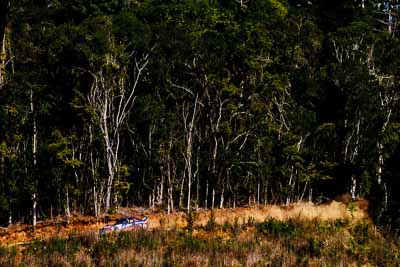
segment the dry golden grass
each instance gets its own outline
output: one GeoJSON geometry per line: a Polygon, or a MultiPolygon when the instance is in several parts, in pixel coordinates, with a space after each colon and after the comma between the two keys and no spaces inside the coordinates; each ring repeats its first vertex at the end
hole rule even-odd
{"type": "MultiPolygon", "coordinates": [[[[240,224],[246,223],[249,219],[255,222],[261,222],[268,218],[273,218],[282,221],[290,219],[311,220],[321,220],[326,221],[340,219],[369,220],[368,209],[368,202],[365,200],[360,200],[354,203],[354,210],[352,211],[347,204],[341,202],[333,201],[328,204],[317,205],[309,202],[303,202],[292,204],[288,206],[277,205],[257,206],[249,208],[223,209],[214,209],[215,222],[221,225],[227,222],[233,222],[236,218],[240,224]]],[[[183,211],[168,215],[164,214],[149,214],[149,228],[166,228],[168,229],[182,228],[187,226],[186,214],[183,211]]],[[[196,215],[195,226],[205,226],[209,221],[211,214],[211,210],[199,210],[196,215]]]]}
{"type": "MultiPolygon", "coordinates": [[[[114,233],[100,238],[94,235],[72,236],[66,239],[58,238],[47,240],[36,240],[17,254],[18,260],[7,261],[6,258],[15,258],[15,254],[9,249],[0,250],[0,266],[157,266],[316,266],[400,266],[400,247],[397,239],[378,229],[372,224],[364,221],[347,219],[323,220],[315,218],[311,220],[297,217],[286,220],[268,219],[261,223],[251,220],[239,225],[239,220],[226,221],[221,225],[170,230],[156,229],[140,231],[114,233]],[[2,259],[1,255],[9,255],[2,259]]],[[[287,210],[296,210],[294,207],[287,210]]]]}
{"type": "MultiPolygon", "coordinates": [[[[227,222],[234,222],[236,219],[239,224],[247,223],[250,220],[257,222],[262,222],[268,218],[272,218],[283,221],[290,219],[312,220],[316,219],[321,220],[351,219],[356,220],[369,220],[368,211],[368,202],[365,200],[360,200],[354,203],[353,210],[349,209],[349,205],[341,202],[333,201],[327,204],[317,205],[313,203],[305,202],[298,203],[287,206],[277,205],[256,206],[248,208],[224,209],[216,209],[213,211],[215,219],[215,223],[221,225],[227,222]]],[[[100,220],[90,216],[77,216],[69,219],[68,225],[65,218],[57,218],[54,220],[48,220],[37,225],[35,229],[28,225],[15,225],[1,231],[0,234],[0,243],[4,246],[6,246],[29,242],[35,238],[46,239],[53,237],[67,237],[73,234],[82,234],[96,232],[105,225],[104,218],[100,220]]],[[[149,217],[149,223],[148,227],[152,229],[174,229],[187,227],[187,216],[185,212],[177,212],[170,214],[159,212],[155,213],[150,210],[140,210],[149,217]]],[[[194,226],[204,226],[209,222],[211,214],[211,210],[200,210],[196,212],[194,226]]],[[[118,218],[127,215],[137,213],[138,209],[122,209],[119,214],[115,214],[107,217],[113,222],[118,218]]]]}

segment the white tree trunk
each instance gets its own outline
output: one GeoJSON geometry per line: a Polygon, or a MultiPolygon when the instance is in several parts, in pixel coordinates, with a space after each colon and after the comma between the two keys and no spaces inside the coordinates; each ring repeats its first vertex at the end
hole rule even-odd
{"type": "MultiPolygon", "coordinates": [[[[95,162],[93,154],[93,148],[91,148],[90,151],[90,157],[91,171],[93,186],[93,200],[95,217],[97,218],[100,216],[101,210],[101,197],[103,190],[101,185],[100,188],[101,186],[100,192],[98,192],[97,187],[98,179],[96,178],[96,174],[98,166],[98,160],[95,162]]],[[[91,125],[89,125],[89,140],[90,144],[93,144],[93,134],[91,125]]]]}
{"type": "Polygon", "coordinates": [[[215,190],[213,187],[212,194],[212,210],[214,210],[215,196],[215,190]]]}
{"type": "Polygon", "coordinates": [[[195,119],[197,114],[198,102],[198,93],[196,96],[194,105],[190,122],[188,122],[188,118],[189,112],[185,110],[184,106],[183,112],[183,116],[185,128],[187,142],[186,146],[185,161],[188,180],[187,186],[188,190],[187,195],[187,211],[190,211],[191,205],[191,188],[193,175],[192,166],[192,161],[193,141],[194,127],[195,119]]]}
{"type": "Polygon", "coordinates": [[[196,209],[198,212],[199,206],[199,179],[200,181],[199,176],[199,152],[197,153],[196,162],[196,170],[194,176],[194,177],[196,181],[196,209]]]}
{"type": "Polygon", "coordinates": [[[208,201],[209,187],[209,181],[207,180],[206,186],[205,201],[205,207],[203,208],[207,209],[208,207],[208,201]]]}
{"type": "Polygon", "coordinates": [[[5,84],[5,76],[6,58],[6,31],[4,28],[4,32],[2,37],[1,35],[0,37],[2,40],[1,44],[0,59],[0,91],[5,84]]]}
{"type": "Polygon", "coordinates": [[[186,176],[186,169],[183,173],[183,175],[180,188],[179,203],[179,209],[182,209],[183,205],[184,189],[185,182],[186,176]]]}
{"type": "Polygon", "coordinates": [[[33,179],[34,179],[33,184],[32,205],[33,226],[36,226],[37,220],[36,214],[37,202],[37,177],[35,177],[36,173],[36,169],[37,161],[36,157],[37,153],[37,132],[36,119],[34,106],[33,99],[33,91],[31,88],[30,95],[30,106],[33,119],[33,129],[32,144],[32,148],[34,176],[33,179]]]}
{"type": "MultiPolygon", "coordinates": [[[[383,173],[384,161],[384,146],[380,140],[377,142],[378,158],[378,164],[376,174],[377,181],[378,185],[382,185],[383,184],[384,195],[384,199],[383,210],[386,210],[388,205],[388,194],[386,182],[382,182],[383,173]]],[[[381,131],[382,136],[385,132],[388,125],[389,124],[392,111],[392,109],[389,109],[386,115],[386,119],[382,126],[381,131]]]]}
{"type": "Polygon", "coordinates": [[[65,211],[67,218],[69,224],[69,219],[71,216],[70,206],[69,191],[68,187],[67,186],[66,193],[66,198],[65,211]]]}
{"type": "MultiPolygon", "coordinates": [[[[358,154],[360,142],[360,128],[362,120],[363,119],[358,119],[357,124],[356,122],[355,127],[347,138],[344,150],[344,158],[345,162],[352,164],[350,165],[354,164],[358,154]],[[354,136],[355,136],[355,141],[353,150],[350,149],[351,142],[354,136]]],[[[350,180],[350,184],[349,189],[352,199],[355,199],[357,196],[357,177],[353,174],[351,174],[350,180]]]]}
{"type": "Polygon", "coordinates": [[[105,210],[108,211],[110,207],[112,190],[114,180],[115,170],[116,172],[116,167],[114,164],[110,154],[108,154],[107,157],[108,176],[108,177],[106,189],[106,195],[105,206],[105,210]]]}
{"type": "Polygon", "coordinates": [[[37,203],[37,197],[36,193],[33,193],[32,198],[32,214],[33,226],[35,227],[37,223],[37,217],[36,213],[37,203]]]}
{"type": "Polygon", "coordinates": [[[220,206],[219,204],[220,209],[222,209],[224,204],[224,195],[225,191],[224,193],[225,187],[223,184],[222,189],[220,201],[220,206]]]}
{"type": "Polygon", "coordinates": [[[167,170],[168,188],[168,214],[174,211],[173,196],[173,183],[172,176],[171,163],[171,159],[170,155],[172,147],[172,140],[170,140],[169,145],[169,147],[167,155],[167,170]]]}
{"type": "Polygon", "coordinates": [[[101,71],[91,74],[94,79],[91,90],[88,96],[88,101],[97,116],[98,122],[98,126],[103,135],[104,146],[106,154],[106,160],[108,172],[106,187],[105,210],[108,211],[110,207],[112,191],[115,176],[117,172],[119,158],[120,138],[121,127],[126,121],[128,115],[132,109],[135,100],[134,93],[143,72],[148,63],[147,54],[141,61],[136,60],[136,65],[133,86],[126,85],[127,76],[123,72],[119,73],[119,77],[114,76],[106,80],[101,71]]]}
{"type": "Polygon", "coordinates": [[[8,222],[9,226],[12,225],[12,215],[11,204],[11,200],[10,198],[9,205],[9,218],[8,222]]]}
{"type": "Polygon", "coordinates": [[[96,191],[96,187],[94,184],[93,189],[93,193],[94,203],[94,207],[95,217],[98,218],[99,214],[98,200],[97,189],[96,191]]]}

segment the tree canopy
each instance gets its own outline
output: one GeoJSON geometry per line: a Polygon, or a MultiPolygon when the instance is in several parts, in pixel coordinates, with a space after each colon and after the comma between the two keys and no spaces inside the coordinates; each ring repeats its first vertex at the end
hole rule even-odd
{"type": "Polygon", "coordinates": [[[373,214],[379,223],[388,223],[396,229],[400,226],[398,180],[400,170],[399,63],[398,1],[214,0],[210,1],[104,0],[43,1],[1,1],[0,9],[0,222],[31,221],[32,211],[42,218],[59,214],[69,215],[73,212],[98,215],[120,206],[135,205],[157,206],[166,210],[220,207],[269,203],[288,204],[303,200],[319,202],[348,192],[353,198],[364,197],[371,199],[373,214]]]}

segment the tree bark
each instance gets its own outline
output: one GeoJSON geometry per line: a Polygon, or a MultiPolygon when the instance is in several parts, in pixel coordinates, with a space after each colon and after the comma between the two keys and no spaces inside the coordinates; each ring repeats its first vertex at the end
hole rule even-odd
{"type": "Polygon", "coordinates": [[[36,211],[37,203],[37,197],[36,193],[33,193],[32,198],[32,223],[34,227],[36,226],[37,222],[37,215],[36,211]]]}
{"type": "Polygon", "coordinates": [[[224,195],[225,187],[223,183],[222,188],[222,189],[220,201],[220,206],[219,204],[220,208],[221,209],[222,209],[224,204],[224,195]]]}
{"type": "Polygon", "coordinates": [[[10,1],[4,0],[0,2],[0,55],[0,90],[2,89],[5,84],[5,71],[7,54],[6,49],[6,44],[7,40],[6,36],[7,34],[8,16],[10,4],[10,1]]]}
{"type": "Polygon", "coordinates": [[[212,194],[212,210],[214,210],[215,195],[215,190],[213,187],[212,194]]]}
{"type": "Polygon", "coordinates": [[[31,88],[30,95],[30,104],[31,112],[33,120],[33,125],[32,146],[33,166],[33,187],[32,192],[33,190],[32,199],[32,206],[33,226],[36,226],[37,220],[36,214],[37,214],[36,210],[37,206],[37,179],[36,175],[37,155],[37,131],[36,118],[33,100],[33,91],[31,88]]]}
{"type": "Polygon", "coordinates": [[[187,183],[188,192],[187,193],[187,211],[190,211],[191,205],[191,189],[193,174],[192,167],[192,163],[193,141],[194,127],[195,119],[197,114],[198,100],[198,93],[196,96],[191,118],[190,122],[187,121],[189,113],[185,110],[184,106],[183,115],[184,123],[187,141],[186,146],[185,161],[187,173],[188,182],[187,183]]]}
{"type": "Polygon", "coordinates": [[[171,163],[172,165],[171,158],[172,142],[172,140],[170,140],[167,155],[167,170],[168,188],[168,214],[174,211],[173,196],[173,183],[172,176],[171,163]]]}
{"type": "Polygon", "coordinates": [[[209,183],[208,179],[206,185],[205,200],[205,204],[204,208],[207,209],[208,207],[208,201],[209,187],[209,183]]]}
{"type": "MultiPolygon", "coordinates": [[[[382,182],[383,171],[384,163],[384,146],[381,141],[381,140],[378,139],[377,145],[378,157],[378,164],[376,174],[378,186],[383,184],[384,197],[383,210],[386,210],[388,205],[388,192],[386,182],[382,182]]],[[[388,125],[389,124],[392,112],[392,109],[389,109],[386,115],[386,117],[385,121],[382,126],[381,130],[381,134],[382,136],[385,132],[388,125]]]]}

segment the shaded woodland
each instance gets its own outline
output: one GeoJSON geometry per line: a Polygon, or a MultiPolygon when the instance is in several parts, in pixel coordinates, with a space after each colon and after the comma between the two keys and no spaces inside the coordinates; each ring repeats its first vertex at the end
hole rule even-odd
{"type": "Polygon", "coordinates": [[[400,225],[400,194],[396,193],[400,185],[400,119],[399,114],[400,42],[397,1],[237,0],[167,0],[20,0],[0,2],[0,222],[4,224],[22,221],[32,223],[47,217],[74,213],[99,215],[122,206],[138,205],[162,208],[168,211],[274,203],[288,204],[303,200],[322,202],[346,193],[353,198],[364,197],[372,201],[371,213],[379,224],[390,224],[396,230],[400,225]]]}

